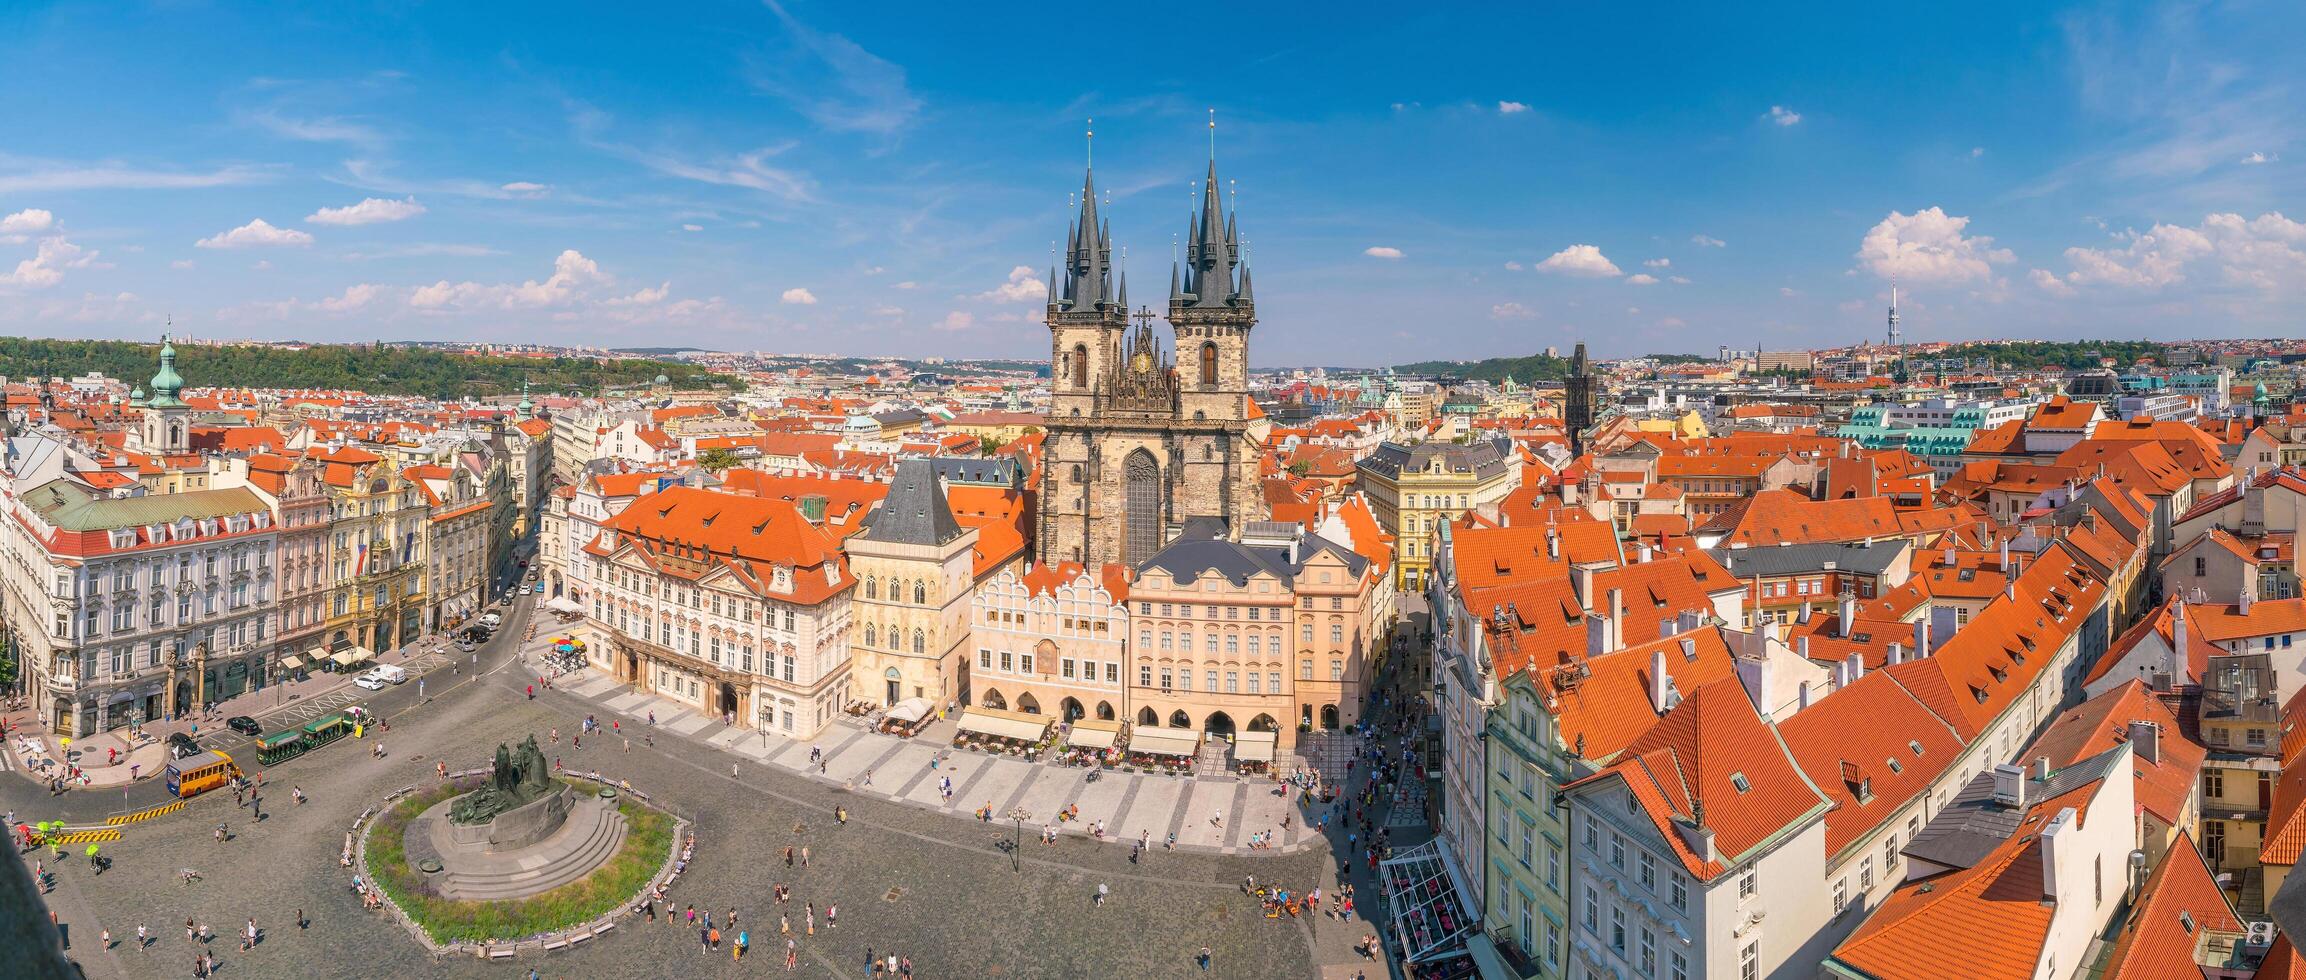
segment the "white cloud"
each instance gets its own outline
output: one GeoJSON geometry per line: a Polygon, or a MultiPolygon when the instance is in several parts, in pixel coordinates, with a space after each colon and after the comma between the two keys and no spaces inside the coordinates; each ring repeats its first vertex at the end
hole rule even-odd
{"type": "Polygon", "coordinates": [[[1801,121],[1802,117],[1799,113],[1780,105],[1772,105],[1764,118],[1782,127],[1789,127],[1797,124],[1801,121]]]}
{"type": "Polygon", "coordinates": [[[1970,157],[1974,159],[1982,157],[1986,152],[1984,147],[1980,146],[1974,146],[1969,153],[1970,157]]]}
{"type": "Polygon", "coordinates": [[[50,288],[63,280],[65,271],[93,267],[99,253],[73,244],[60,235],[40,239],[33,257],[21,261],[7,275],[0,275],[0,289],[11,288],[29,290],[50,288]]]}
{"type": "Polygon", "coordinates": [[[1957,282],[1991,279],[1992,265],[2014,261],[2013,252],[1994,247],[1991,236],[1965,236],[1969,217],[1947,215],[1940,207],[1933,207],[1909,214],[1894,211],[1867,232],[1856,255],[1860,265],[1881,278],[1894,277],[1915,282],[1957,282]]]}
{"type": "Polygon", "coordinates": [[[1504,268],[1510,271],[1523,271],[1525,267],[1520,261],[1508,261],[1504,263],[1504,268]]]}
{"type": "Polygon", "coordinates": [[[188,259],[173,260],[170,265],[172,269],[187,270],[195,268],[195,261],[188,259]]]}
{"type": "Polygon", "coordinates": [[[251,264],[250,269],[257,271],[267,271],[273,268],[272,263],[268,260],[261,259],[251,264]]]}
{"type": "Polygon", "coordinates": [[[1725,241],[1702,234],[1692,235],[1691,243],[1701,247],[1713,247],[1717,248],[1726,247],[1725,241]]]}
{"type": "Polygon", "coordinates": [[[1363,254],[1370,257],[1392,260],[1404,257],[1404,253],[1398,248],[1387,246],[1374,246],[1364,249],[1363,254]]]}
{"type": "Polygon", "coordinates": [[[1657,326],[1665,328],[1680,328],[1688,326],[1685,320],[1677,317],[1670,316],[1659,319],[1656,323],[1657,326]]]}
{"type": "Polygon", "coordinates": [[[1671,266],[1671,259],[1661,257],[1648,260],[1644,262],[1645,267],[1663,269],[1671,266]]]}
{"type": "Polygon", "coordinates": [[[584,296],[592,287],[609,283],[611,278],[600,271],[598,264],[571,248],[556,256],[554,275],[543,281],[529,280],[519,284],[452,283],[445,280],[417,288],[410,297],[408,305],[421,310],[464,309],[529,309],[566,305],[584,296]]]}
{"type": "Polygon", "coordinates": [[[376,285],[363,283],[350,286],[339,296],[324,298],[316,304],[317,309],[324,312],[341,313],[354,311],[367,306],[377,298],[383,288],[376,285]]]}
{"type": "Polygon", "coordinates": [[[785,290],[781,295],[781,303],[793,305],[815,305],[818,301],[811,291],[802,287],[796,287],[785,290]]]}
{"type": "Polygon", "coordinates": [[[1629,315],[1638,315],[1643,311],[1638,307],[1628,307],[1625,312],[1629,315]]]}
{"type": "Polygon", "coordinates": [[[1042,302],[1048,298],[1048,285],[1038,277],[1032,268],[1023,265],[1013,266],[1004,283],[991,290],[975,295],[978,300],[1010,302],[1042,302]]]}
{"type": "Polygon", "coordinates": [[[669,281],[652,288],[643,288],[627,296],[611,298],[605,301],[606,305],[613,307],[649,306],[663,302],[669,296],[669,281]]]}
{"type": "Polygon", "coordinates": [[[2242,158],[2240,162],[2245,165],[2261,165],[2277,161],[2280,157],[2260,151],[2255,151],[2242,158]]]}
{"type": "Polygon", "coordinates": [[[1524,103],[1516,101],[1500,101],[1497,105],[1497,109],[1500,114],[1507,115],[1531,112],[1531,107],[1524,103]]]}
{"type": "Polygon", "coordinates": [[[2306,224],[2291,220],[2277,212],[2268,212],[2250,220],[2232,212],[2207,215],[2198,227],[2157,224],[2143,234],[2129,230],[2116,237],[2128,243],[2121,248],[2068,248],[2065,253],[2074,270],[2063,279],[2069,285],[2099,284],[2155,290],[2186,280],[2189,268],[2198,262],[2214,262],[2224,283],[2267,289],[2306,282],[2306,224]]]}
{"type": "Polygon", "coordinates": [[[526,181],[516,181],[502,184],[499,189],[505,193],[517,196],[530,197],[542,196],[550,192],[550,185],[526,181]]]}
{"type": "Polygon", "coordinates": [[[918,284],[910,280],[905,280],[894,284],[894,288],[902,290],[913,290],[918,288],[918,284]]]}
{"type": "Polygon", "coordinates": [[[0,234],[22,235],[43,232],[53,227],[55,223],[53,213],[44,209],[25,209],[0,218],[0,234]]]}
{"type": "Polygon", "coordinates": [[[1588,278],[1621,276],[1621,270],[1600,251],[1597,246],[1586,244],[1574,244],[1555,253],[1536,265],[1536,271],[1588,278]]]}
{"type": "Polygon", "coordinates": [[[196,242],[196,248],[235,248],[269,246],[307,246],[314,241],[313,236],[301,230],[278,228],[259,218],[247,224],[196,242]]]}
{"type": "Polygon", "coordinates": [[[909,90],[904,68],[879,57],[843,35],[818,31],[794,18],[777,0],[766,0],[770,10],[782,24],[786,48],[776,57],[755,58],[750,78],[755,87],[785,100],[804,116],[826,129],[888,135],[906,127],[918,114],[924,102],[909,90]]]}
{"type": "Polygon", "coordinates": [[[270,173],[264,169],[236,166],[200,173],[190,173],[146,170],[109,162],[84,165],[35,161],[36,168],[0,174],[0,193],[125,189],[187,189],[248,184],[270,179],[270,173]]]}
{"type": "Polygon", "coordinates": [[[2047,270],[2037,268],[2031,270],[2028,279],[2045,292],[2061,298],[2070,297],[2076,294],[2076,290],[2071,286],[2047,270]]]}
{"type": "Polygon", "coordinates": [[[1535,311],[1517,302],[1508,302],[1493,305],[1490,312],[1491,319],[1504,320],[1526,320],[1535,319],[1538,315],[1535,311]]]}
{"type": "Polygon", "coordinates": [[[974,324],[975,318],[972,314],[962,311],[951,311],[933,328],[940,331],[954,331],[965,330],[974,324]]]}
{"type": "Polygon", "coordinates": [[[1794,298],[1799,296],[1800,292],[1790,287],[1780,287],[1778,291],[1782,298],[1794,298]]]}
{"type": "Polygon", "coordinates": [[[873,315],[884,317],[902,317],[906,312],[903,308],[892,305],[883,304],[871,308],[869,312],[873,315]]]}
{"type": "Polygon", "coordinates": [[[348,226],[401,221],[423,214],[427,209],[411,197],[400,200],[367,198],[353,205],[335,208],[323,208],[306,217],[306,221],[318,224],[348,226]]]}
{"type": "Polygon", "coordinates": [[[1690,284],[1691,280],[1683,276],[1676,275],[1668,277],[1668,281],[1673,284],[1686,285],[1690,284]]]}
{"type": "Polygon", "coordinates": [[[1638,273],[1627,277],[1624,281],[1634,285],[1650,285],[1658,283],[1660,279],[1646,273],[1638,273]]]}
{"type": "Polygon", "coordinates": [[[384,135],[371,126],[338,117],[295,118],[282,115],[271,109],[243,114],[242,118],[284,138],[310,142],[335,142],[366,145],[372,145],[384,142],[384,135]]]}
{"type": "Polygon", "coordinates": [[[692,223],[684,223],[681,227],[683,231],[692,233],[704,231],[703,226],[692,223]]]}

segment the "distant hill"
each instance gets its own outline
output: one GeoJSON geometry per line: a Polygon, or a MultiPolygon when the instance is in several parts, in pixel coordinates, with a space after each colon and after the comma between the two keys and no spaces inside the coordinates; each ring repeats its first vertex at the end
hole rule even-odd
{"type": "Polygon", "coordinates": [[[614,352],[618,353],[645,356],[671,356],[689,352],[706,353],[723,353],[719,351],[705,348],[674,346],[669,347],[613,348],[614,352]]]}
{"type": "MultiPolygon", "coordinates": [[[[536,393],[579,391],[591,396],[607,388],[645,386],[661,373],[675,389],[699,389],[736,381],[681,362],[647,359],[601,360],[554,358],[475,357],[418,347],[330,345],[297,350],[271,347],[185,345],[177,349],[177,368],[191,386],[353,389],[378,394],[411,395],[441,399],[517,394],[525,380],[536,393]]],[[[0,372],[13,380],[31,377],[69,377],[93,371],[141,387],[157,368],[157,345],[122,342],[0,337],[0,372]]]]}
{"type": "Polygon", "coordinates": [[[1972,358],[1980,361],[1989,360],[2002,367],[2020,369],[2062,368],[2070,369],[2099,367],[2101,358],[2112,358],[2118,368],[2127,368],[2142,358],[2164,359],[2166,348],[2162,343],[2145,340],[2102,340],[2069,342],[2035,341],[1958,343],[1945,349],[1939,358],[1972,358]]]}
{"type": "Polygon", "coordinates": [[[1425,361],[1394,366],[1393,370],[1400,374],[1428,376],[1447,375],[1474,381],[1502,382],[1508,375],[1517,382],[1556,381],[1567,377],[1569,361],[1565,358],[1536,354],[1523,357],[1492,358],[1476,361],[1425,361]]]}

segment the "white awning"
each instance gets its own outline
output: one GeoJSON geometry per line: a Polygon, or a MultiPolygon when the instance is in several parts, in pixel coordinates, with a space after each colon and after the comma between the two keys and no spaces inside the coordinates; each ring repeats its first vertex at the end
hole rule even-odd
{"type": "Polygon", "coordinates": [[[576,613],[582,613],[586,610],[583,605],[566,596],[556,596],[546,601],[545,606],[548,610],[576,613]]]}
{"type": "Polygon", "coordinates": [[[982,708],[970,708],[965,711],[958,722],[959,730],[1024,741],[1038,741],[1046,729],[1048,721],[1034,716],[982,708]]]}
{"type": "Polygon", "coordinates": [[[366,648],[354,647],[336,653],[330,659],[335,663],[341,666],[347,666],[374,658],[374,653],[366,648]]]}
{"type": "Polygon", "coordinates": [[[1118,740],[1121,730],[1121,722],[1085,718],[1076,720],[1067,739],[1069,745],[1076,748],[1103,749],[1111,748],[1118,740]]]}
{"type": "Polygon", "coordinates": [[[1200,742],[1200,732],[1183,729],[1163,729],[1140,726],[1132,731],[1129,751],[1174,756],[1192,756],[1197,753],[1200,742]]]}
{"type": "Polygon", "coordinates": [[[887,713],[888,718],[908,724],[915,724],[933,711],[933,704],[926,699],[917,697],[904,699],[889,709],[887,713]]]}
{"type": "Polygon", "coordinates": [[[1236,734],[1234,755],[1237,761],[1273,762],[1276,756],[1277,742],[1277,732],[1241,731],[1236,734]]]}
{"type": "Polygon", "coordinates": [[[284,669],[288,669],[292,670],[301,668],[303,665],[303,660],[299,656],[293,655],[282,658],[279,665],[284,669]]]}

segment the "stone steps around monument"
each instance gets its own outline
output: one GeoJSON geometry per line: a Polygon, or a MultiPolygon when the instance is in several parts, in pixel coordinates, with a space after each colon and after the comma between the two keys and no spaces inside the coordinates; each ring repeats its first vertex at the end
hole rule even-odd
{"type": "Polygon", "coordinates": [[[536,869],[511,869],[489,872],[449,872],[450,880],[442,883],[444,893],[460,900],[504,900],[528,897],[581,879],[611,858],[625,839],[628,828],[623,814],[609,808],[581,834],[564,835],[578,838],[565,846],[540,849],[535,856],[548,860],[544,866],[536,869]]]}

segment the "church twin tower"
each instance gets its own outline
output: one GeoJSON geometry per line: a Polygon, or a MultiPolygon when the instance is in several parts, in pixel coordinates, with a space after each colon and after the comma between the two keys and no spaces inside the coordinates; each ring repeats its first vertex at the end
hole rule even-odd
{"type": "Polygon", "coordinates": [[[1114,268],[1110,228],[1099,218],[1092,172],[1087,175],[1060,267],[1051,271],[1046,319],[1052,335],[1052,391],[1038,504],[1037,555],[1041,562],[1078,561],[1093,570],[1110,561],[1139,567],[1189,524],[1200,534],[1207,518],[1236,536],[1248,521],[1264,519],[1256,448],[1249,439],[1248,345],[1255,318],[1250,274],[1243,262],[1234,217],[1224,205],[1213,158],[1187,231],[1182,264],[1173,264],[1167,315],[1174,336],[1167,352],[1154,334],[1152,309],[1129,310],[1126,277],[1114,268]]]}

